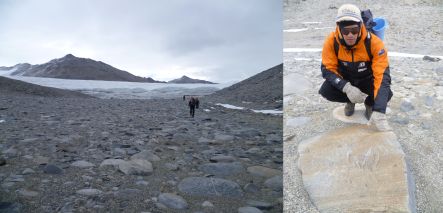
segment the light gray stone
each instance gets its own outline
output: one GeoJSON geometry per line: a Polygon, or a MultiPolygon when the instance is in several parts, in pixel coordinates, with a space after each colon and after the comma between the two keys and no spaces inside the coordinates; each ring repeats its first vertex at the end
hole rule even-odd
{"type": "Polygon", "coordinates": [[[183,198],[183,197],[173,194],[169,193],[163,193],[159,195],[158,200],[159,202],[169,208],[178,209],[187,209],[188,207],[188,203],[183,198]]]}
{"type": "Polygon", "coordinates": [[[245,170],[241,163],[237,162],[233,163],[209,163],[199,166],[199,170],[204,172],[207,173],[212,174],[216,176],[228,176],[238,174],[242,172],[245,170]]]}
{"type": "Polygon", "coordinates": [[[71,164],[71,166],[82,168],[87,168],[94,167],[94,164],[91,163],[83,160],[79,160],[81,161],[76,161],[71,164]]]}
{"type": "Polygon", "coordinates": [[[264,184],[269,188],[270,188],[276,191],[282,191],[283,189],[283,177],[278,175],[276,176],[275,176],[266,180],[264,184]]]}
{"type": "Polygon", "coordinates": [[[261,210],[254,207],[241,207],[238,209],[238,213],[262,213],[262,211],[261,210]]]}
{"type": "Polygon", "coordinates": [[[118,165],[119,170],[125,174],[128,175],[138,175],[147,176],[152,174],[153,173],[153,169],[152,164],[148,161],[141,159],[134,159],[134,160],[122,162],[118,165]]]}
{"type": "Polygon", "coordinates": [[[279,170],[269,168],[261,166],[252,166],[247,168],[247,171],[253,175],[254,176],[268,178],[278,175],[282,175],[282,172],[279,170]]]}
{"type": "Polygon", "coordinates": [[[20,189],[22,190],[18,190],[18,194],[22,195],[20,196],[29,197],[35,197],[39,195],[39,193],[38,192],[25,189],[20,189]]]}
{"type": "Polygon", "coordinates": [[[250,206],[255,207],[261,210],[268,210],[274,207],[273,206],[271,203],[260,201],[253,200],[249,200],[245,203],[250,206]]]}
{"type": "Polygon", "coordinates": [[[91,196],[97,196],[103,193],[101,190],[89,188],[87,189],[82,189],[75,192],[80,195],[91,196]]]}
{"type": "Polygon", "coordinates": [[[188,177],[183,180],[179,183],[178,188],[181,192],[191,195],[200,196],[211,196],[232,197],[239,197],[243,195],[243,193],[239,185],[233,181],[217,178],[192,177],[188,177]]]}
{"type": "Polygon", "coordinates": [[[150,151],[146,150],[144,150],[130,157],[131,160],[138,159],[143,159],[152,162],[160,161],[160,158],[156,155],[150,151]]]}

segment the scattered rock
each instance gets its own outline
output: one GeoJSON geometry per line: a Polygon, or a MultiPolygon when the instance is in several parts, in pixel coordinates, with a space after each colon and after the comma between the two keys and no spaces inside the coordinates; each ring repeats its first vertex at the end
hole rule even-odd
{"type": "Polygon", "coordinates": [[[232,181],[218,178],[189,177],[183,180],[179,183],[178,188],[181,192],[191,195],[196,196],[212,196],[233,197],[238,197],[242,196],[243,192],[238,184],[232,181]]]}
{"type": "Polygon", "coordinates": [[[146,160],[151,162],[152,161],[157,162],[155,161],[160,161],[160,158],[156,155],[151,152],[152,151],[145,150],[143,151],[138,153],[132,156],[131,157],[130,159],[132,160],[137,159],[141,159],[146,160]]]}
{"type": "Polygon", "coordinates": [[[250,173],[254,176],[269,178],[278,175],[282,175],[282,172],[279,170],[269,168],[261,166],[251,166],[253,167],[248,167],[247,170],[250,173]]]}
{"type": "Polygon", "coordinates": [[[170,208],[177,209],[187,209],[188,207],[188,203],[180,196],[174,194],[168,193],[163,193],[159,195],[158,200],[160,203],[170,208]]]}
{"type": "Polygon", "coordinates": [[[51,174],[62,174],[64,170],[59,167],[55,165],[51,164],[47,164],[43,169],[44,173],[51,174]]]}
{"type": "Polygon", "coordinates": [[[408,112],[413,110],[415,109],[410,100],[408,99],[404,99],[401,103],[400,110],[404,112],[408,112]]]}
{"type": "Polygon", "coordinates": [[[256,184],[252,183],[249,183],[245,185],[244,190],[245,192],[252,193],[256,193],[260,191],[260,189],[256,184]]]}
{"type": "Polygon", "coordinates": [[[101,190],[95,189],[82,189],[75,192],[80,195],[91,196],[97,196],[103,193],[101,190]]]}
{"type": "Polygon", "coordinates": [[[102,169],[105,169],[110,167],[114,168],[118,168],[120,164],[124,163],[126,161],[119,159],[107,159],[105,160],[101,163],[99,167],[102,169]]]}
{"type": "Polygon", "coordinates": [[[135,160],[121,162],[118,167],[120,171],[127,175],[138,175],[147,176],[152,174],[153,173],[153,169],[152,164],[148,161],[141,159],[133,159],[135,160]]]}
{"type": "Polygon", "coordinates": [[[36,172],[30,168],[26,168],[22,173],[24,175],[30,174],[34,174],[36,172]]]}
{"type": "Polygon", "coordinates": [[[86,161],[80,160],[81,161],[76,161],[71,164],[72,166],[82,168],[87,168],[94,167],[94,164],[91,163],[86,161]]]}
{"type": "Polygon", "coordinates": [[[18,194],[25,197],[35,197],[39,195],[39,193],[35,191],[25,190],[27,189],[22,189],[18,191],[18,194]]]}
{"type": "Polygon", "coordinates": [[[167,163],[163,166],[165,166],[165,168],[171,171],[177,171],[179,170],[179,166],[176,164],[171,163],[167,163]]]}
{"type": "Polygon", "coordinates": [[[199,170],[200,170],[206,173],[212,174],[216,176],[228,176],[238,174],[244,171],[244,168],[241,163],[237,162],[233,163],[209,163],[199,166],[199,170]]]}
{"type": "Polygon", "coordinates": [[[254,207],[241,207],[238,209],[238,213],[262,213],[262,211],[254,207]]]}
{"type": "Polygon", "coordinates": [[[202,203],[202,207],[211,208],[215,207],[214,206],[210,201],[205,201],[202,203]]]}
{"type": "Polygon", "coordinates": [[[436,57],[424,56],[423,59],[424,61],[437,62],[441,60],[441,59],[436,57]]]}
{"type": "Polygon", "coordinates": [[[230,142],[230,141],[234,140],[234,136],[230,135],[220,134],[216,133],[218,134],[215,134],[214,140],[216,141],[223,142],[230,142]]]}
{"type": "Polygon", "coordinates": [[[283,191],[283,177],[278,175],[276,176],[275,176],[266,180],[264,184],[269,188],[270,188],[276,191],[283,191]]]}
{"type": "Polygon", "coordinates": [[[35,156],[33,159],[34,162],[39,165],[44,165],[48,163],[49,162],[49,158],[47,157],[39,156],[35,156]]]}
{"type": "Polygon", "coordinates": [[[263,210],[268,210],[272,208],[273,207],[272,204],[265,202],[252,200],[248,200],[247,203],[247,205],[258,208],[258,209],[263,210]]]}

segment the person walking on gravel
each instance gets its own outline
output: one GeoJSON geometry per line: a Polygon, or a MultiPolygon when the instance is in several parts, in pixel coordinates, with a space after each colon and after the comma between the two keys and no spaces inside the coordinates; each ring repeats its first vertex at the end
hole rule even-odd
{"type": "Polygon", "coordinates": [[[338,13],[336,19],[336,30],[327,37],[323,46],[321,67],[322,75],[325,80],[318,92],[329,101],[336,102],[346,103],[344,110],[345,115],[350,116],[354,114],[355,103],[364,103],[366,108],[365,115],[371,126],[375,126],[380,131],[387,131],[391,130],[386,117],[386,111],[387,105],[393,94],[390,88],[391,80],[387,51],[382,40],[373,34],[367,31],[362,19],[360,10],[357,6],[350,4],[344,4],[338,9],[338,13]]]}
{"type": "Polygon", "coordinates": [[[188,105],[190,109],[190,113],[191,117],[194,117],[195,112],[196,102],[194,98],[195,97],[191,97],[188,103],[188,105]]]}

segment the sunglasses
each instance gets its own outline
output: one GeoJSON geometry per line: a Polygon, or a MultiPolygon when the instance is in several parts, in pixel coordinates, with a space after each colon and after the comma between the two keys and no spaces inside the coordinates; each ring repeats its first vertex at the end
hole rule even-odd
{"type": "Polygon", "coordinates": [[[355,27],[353,28],[342,28],[341,31],[343,35],[349,35],[347,34],[351,33],[355,35],[359,33],[360,29],[359,27],[355,27]]]}

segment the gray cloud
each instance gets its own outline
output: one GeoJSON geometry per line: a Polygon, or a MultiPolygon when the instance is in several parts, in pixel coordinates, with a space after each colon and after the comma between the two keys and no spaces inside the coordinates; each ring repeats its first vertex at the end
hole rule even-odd
{"type": "Polygon", "coordinates": [[[282,62],[282,2],[274,0],[231,0],[217,1],[195,0],[152,1],[136,0],[129,1],[117,0],[78,0],[74,1],[62,0],[24,0],[20,1],[2,0],[0,5],[2,33],[0,33],[0,66],[10,66],[20,62],[44,63],[52,59],[61,57],[68,53],[101,61],[140,76],[150,76],[160,80],[168,80],[185,75],[220,82],[241,80],[282,62]]]}

